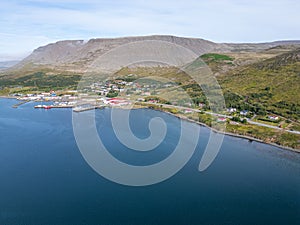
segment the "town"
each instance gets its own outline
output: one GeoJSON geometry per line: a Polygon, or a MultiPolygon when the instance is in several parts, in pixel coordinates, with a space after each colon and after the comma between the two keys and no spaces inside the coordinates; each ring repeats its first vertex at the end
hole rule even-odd
{"type": "MultiPolygon", "coordinates": [[[[277,130],[283,130],[290,133],[300,134],[300,131],[291,130],[287,127],[284,119],[277,115],[269,114],[262,116],[257,115],[253,112],[246,110],[242,110],[232,107],[225,109],[220,113],[215,113],[210,110],[205,102],[199,102],[197,105],[183,94],[183,90],[178,89],[178,85],[170,81],[166,82],[158,80],[140,79],[119,79],[121,78],[103,81],[93,82],[87,85],[86,84],[77,90],[57,91],[21,94],[22,93],[14,93],[10,95],[21,101],[13,107],[15,107],[33,101],[38,103],[33,107],[38,109],[65,108],[72,108],[73,112],[79,112],[106,107],[136,108],[145,107],[166,111],[178,116],[185,118],[185,117],[210,126],[212,122],[219,123],[226,123],[232,126],[247,124],[269,128],[277,130]],[[165,95],[172,92],[172,96],[165,95]]],[[[132,73],[126,77],[134,76],[132,73]]]]}

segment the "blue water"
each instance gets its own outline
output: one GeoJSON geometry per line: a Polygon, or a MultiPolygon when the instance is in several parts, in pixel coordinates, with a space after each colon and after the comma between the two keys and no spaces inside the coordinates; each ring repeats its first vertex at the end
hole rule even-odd
{"type": "MultiPolygon", "coordinates": [[[[268,145],[237,138],[226,136],[219,154],[211,166],[203,172],[198,172],[198,165],[208,140],[209,129],[202,127],[198,146],[192,158],[183,169],[174,176],[164,182],[144,187],[132,187],[120,185],[107,180],[92,170],[81,155],[74,138],[72,124],[72,113],[70,109],[33,109],[34,103],[27,103],[16,109],[11,107],[17,100],[0,99],[0,224],[7,225],[54,224],[69,225],[106,224],[298,224],[300,217],[300,155],[268,145]]],[[[171,147],[176,146],[180,132],[179,119],[164,113],[145,109],[134,110],[131,116],[133,133],[142,138],[147,137],[149,131],[147,127],[149,119],[158,116],[163,117],[168,126],[168,133],[165,141],[157,149],[146,154],[138,153],[124,147],[115,138],[109,121],[110,109],[96,110],[96,117],[98,132],[103,135],[104,143],[116,158],[135,165],[143,165],[155,163],[167,157],[172,151],[171,147]]]]}

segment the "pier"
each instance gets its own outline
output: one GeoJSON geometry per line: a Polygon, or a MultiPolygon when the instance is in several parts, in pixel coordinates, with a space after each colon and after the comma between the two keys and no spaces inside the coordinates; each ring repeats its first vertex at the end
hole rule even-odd
{"type": "Polygon", "coordinates": [[[75,107],[73,108],[73,112],[80,112],[87,111],[95,109],[95,107],[94,106],[90,106],[88,107],[75,107]]]}
{"type": "Polygon", "coordinates": [[[73,112],[80,112],[87,111],[95,109],[101,109],[105,107],[106,106],[101,105],[99,106],[87,106],[81,107],[83,106],[78,106],[73,108],[73,112]]]}
{"type": "Polygon", "coordinates": [[[38,105],[34,106],[34,108],[38,109],[42,108],[40,109],[44,109],[59,108],[73,108],[73,105],[38,105]]]}
{"type": "Polygon", "coordinates": [[[22,105],[26,103],[30,102],[30,100],[26,100],[21,102],[20,102],[12,106],[13,108],[17,108],[22,105]]]}

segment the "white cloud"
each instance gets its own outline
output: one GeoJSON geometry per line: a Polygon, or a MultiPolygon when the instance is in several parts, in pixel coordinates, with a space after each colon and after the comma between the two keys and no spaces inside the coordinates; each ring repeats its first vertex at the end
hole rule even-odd
{"type": "Polygon", "coordinates": [[[149,1],[127,0],[117,0],[113,1],[95,0],[12,0],[0,2],[0,10],[1,18],[0,23],[2,34],[0,33],[1,42],[0,51],[2,55],[27,53],[40,45],[61,39],[85,39],[95,37],[109,37],[154,34],[168,34],[198,37],[220,42],[249,42],[285,39],[299,39],[300,35],[299,24],[300,18],[299,14],[300,4],[298,0],[269,0],[261,1],[255,0],[251,1],[235,0],[212,0],[208,1],[196,0],[187,0],[178,2],[168,0],[164,1],[156,0],[149,1]]]}
{"type": "Polygon", "coordinates": [[[48,44],[50,42],[57,41],[57,40],[49,38],[45,36],[40,36],[24,35],[20,35],[5,33],[0,33],[1,40],[0,45],[0,61],[15,60],[19,60],[25,57],[31,53],[31,51],[39,46],[48,44]]]}

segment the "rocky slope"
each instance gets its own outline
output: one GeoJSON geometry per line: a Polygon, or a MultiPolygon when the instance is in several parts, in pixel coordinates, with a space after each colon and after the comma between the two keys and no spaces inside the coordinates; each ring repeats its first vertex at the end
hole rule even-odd
{"type": "MultiPolygon", "coordinates": [[[[172,43],[181,46],[190,50],[198,56],[210,52],[253,52],[265,50],[280,45],[300,44],[300,41],[284,41],[268,43],[252,44],[238,44],[218,43],[196,38],[187,38],[162,35],[155,35],[151,36],[132,37],[114,38],[106,38],[92,39],[88,41],[80,40],[69,40],[61,41],[37,48],[33,53],[16,65],[10,72],[21,75],[30,73],[30,72],[43,69],[49,70],[62,71],[81,73],[85,71],[98,57],[119,46],[130,43],[135,42],[145,41],[145,46],[140,48],[141,53],[152,46],[151,45],[147,46],[147,41],[162,41],[172,43]]],[[[163,54],[162,50],[157,54],[163,54]]]]}

